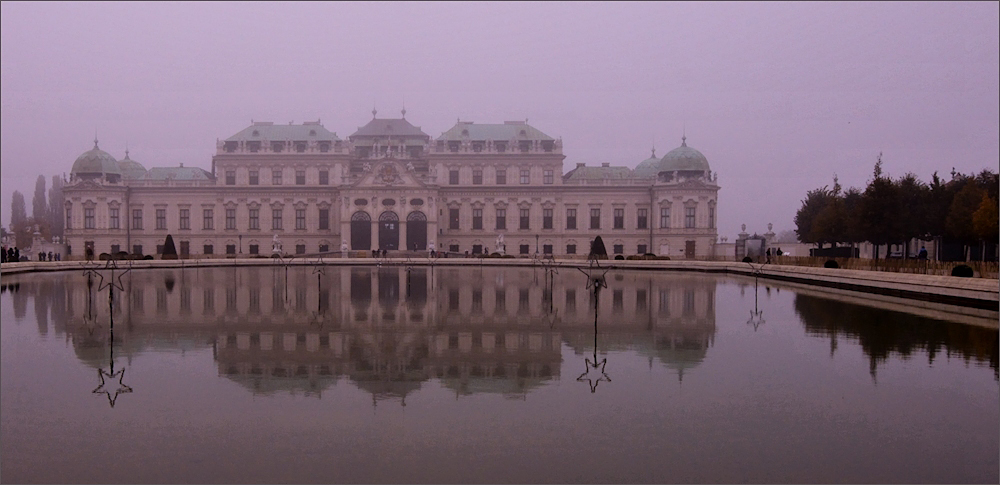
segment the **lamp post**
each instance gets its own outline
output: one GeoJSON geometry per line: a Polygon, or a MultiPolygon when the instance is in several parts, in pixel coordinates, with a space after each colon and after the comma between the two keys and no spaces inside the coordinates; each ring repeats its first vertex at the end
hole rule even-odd
{"type": "Polygon", "coordinates": [[[539,236],[540,235],[536,234],[536,249],[535,254],[537,255],[539,252],[539,236]]]}
{"type": "Polygon", "coordinates": [[[239,253],[242,254],[242,234],[241,234],[238,236],[239,240],[239,253]]]}

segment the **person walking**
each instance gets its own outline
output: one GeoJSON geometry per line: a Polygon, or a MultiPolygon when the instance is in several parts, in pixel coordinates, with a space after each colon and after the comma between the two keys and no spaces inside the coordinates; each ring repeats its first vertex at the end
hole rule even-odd
{"type": "Polygon", "coordinates": [[[770,264],[771,262],[771,250],[769,247],[766,251],[766,264],[770,264]]]}

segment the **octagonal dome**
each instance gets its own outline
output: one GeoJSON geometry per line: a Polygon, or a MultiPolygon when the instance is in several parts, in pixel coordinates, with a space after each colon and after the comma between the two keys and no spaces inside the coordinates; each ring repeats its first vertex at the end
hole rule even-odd
{"type": "Polygon", "coordinates": [[[652,148],[651,157],[639,163],[634,170],[635,177],[640,178],[655,177],[659,171],[660,160],[661,159],[655,156],[655,148],[652,148]]]}
{"type": "Polygon", "coordinates": [[[94,148],[80,155],[75,161],[71,170],[71,174],[86,175],[121,175],[121,170],[117,160],[109,154],[99,149],[97,140],[96,139],[94,148]]]}
{"type": "Polygon", "coordinates": [[[129,179],[136,179],[140,178],[147,173],[147,169],[140,163],[129,158],[129,150],[126,149],[125,156],[122,160],[118,161],[118,165],[124,178],[129,179]]]}
{"type": "Polygon", "coordinates": [[[660,165],[660,171],[709,171],[710,167],[706,157],[699,151],[686,145],[686,135],[682,139],[682,145],[667,153],[662,159],[660,165]]]}

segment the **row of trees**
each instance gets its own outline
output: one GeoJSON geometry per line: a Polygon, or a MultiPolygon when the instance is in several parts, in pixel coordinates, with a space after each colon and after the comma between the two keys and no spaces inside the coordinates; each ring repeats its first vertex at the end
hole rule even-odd
{"type": "Polygon", "coordinates": [[[832,189],[826,186],[808,192],[795,217],[796,233],[800,241],[819,245],[844,243],[852,245],[867,241],[876,246],[875,259],[879,258],[878,245],[901,244],[915,238],[930,240],[937,237],[968,246],[997,243],[1000,232],[998,226],[1000,177],[989,169],[975,175],[952,172],[952,180],[945,182],[935,172],[930,183],[924,183],[916,175],[909,173],[895,180],[883,173],[881,155],[875,165],[873,177],[864,189],[852,188],[843,191],[835,176],[832,189]]]}
{"type": "Polygon", "coordinates": [[[11,204],[11,213],[10,232],[15,235],[19,247],[29,247],[33,237],[34,227],[37,225],[43,238],[49,239],[53,236],[63,236],[64,226],[63,195],[62,196],[63,180],[61,176],[52,176],[52,187],[46,191],[46,179],[44,175],[39,175],[36,184],[32,205],[32,214],[28,217],[24,195],[17,191],[13,192],[11,204]]]}

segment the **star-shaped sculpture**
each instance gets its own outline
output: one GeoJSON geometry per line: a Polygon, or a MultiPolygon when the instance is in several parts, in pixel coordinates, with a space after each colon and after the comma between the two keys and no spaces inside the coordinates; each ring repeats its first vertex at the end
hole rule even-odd
{"type": "Polygon", "coordinates": [[[585,358],[586,371],[576,379],[581,382],[586,381],[589,383],[592,393],[596,393],[596,388],[600,381],[605,381],[610,382],[611,380],[605,372],[606,359],[602,359],[600,362],[596,362],[596,356],[594,362],[589,358],[585,358]]]}
{"type": "Polygon", "coordinates": [[[97,369],[101,384],[91,392],[98,394],[102,393],[108,395],[109,405],[113,408],[119,394],[128,393],[132,393],[132,388],[122,383],[125,369],[114,372],[112,366],[112,372],[107,372],[102,369],[97,369]],[[111,390],[110,387],[114,387],[114,381],[117,376],[117,389],[111,390]]]}
{"type": "Polygon", "coordinates": [[[756,310],[750,312],[750,317],[746,323],[753,325],[754,331],[756,332],[759,326],[765,323],[765,321],[762,316],[762,311],[754,309],[756,310]]]}
{"type": "Polygon", "coordinates": [[[131,270],[130,268],[120,272],[116,276],[116,272],[120,270],[117,265],[117,261],[113,259],[109,259],[104,267],[104,271],[110,271],[110,274],[106,276],[103,272],[98,272],[97,274],[100,278],[100,282],[98,286],[98,291],[103,291],[105,288],[112,287],[120,291],[124,291],[124,285],[121,278],[131,270]]]}

